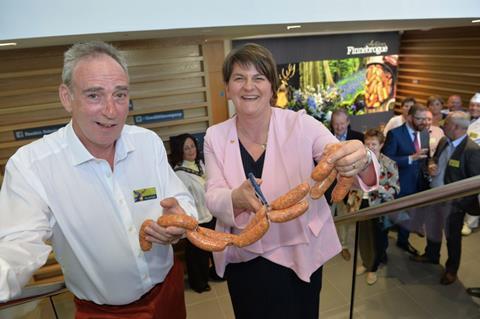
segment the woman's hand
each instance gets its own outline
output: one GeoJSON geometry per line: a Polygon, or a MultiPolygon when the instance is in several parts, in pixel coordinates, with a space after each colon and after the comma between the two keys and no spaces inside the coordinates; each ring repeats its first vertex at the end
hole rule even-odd
{"type": "MultiPolygon", "coordinates": [[[[145,232],[148,236],[147,235],[145,239],[152,242],[165,245],[174,244],[178,242],[185,234],[185,229],[177,227],[172,226],[166,227],[161,226],[156,223],[151,223],[153,224],[145,228],[145,232]]],[[[163,208],[163,214],[186,214],[183,209],[175,198],[171,197],[172,198],[167,198],[161,201],[160,204],[163,208]]]]}
{"type": "MultiPolygon", "coordinates": [[[[254,189],[248,180],[245,180],[240,186],[232,191],[232,201],[234,210],[239,213],[245,210],[255,212],[260,209],[262,205],[258,198],[256,197],[254,189]]],[[[256,179],[257,183],[260,185],[262,181],[260,179],[256,179]]]]}
{"type": "MultiPolygon", "coordinates": [[[[357,140],[349,140],[347,141],[340,142],[342,145],[337,151],[331,154],[327,160],[331,163],[335,163],[335,167],[340,174],[344,176],[352,176],[356,175],[365,169],[368,160],[367,153],[367,149],[361,141],[357,140]]],[[[328,151],[328,149],[331,144],[326,146],[324,151],[328,151]]]]}

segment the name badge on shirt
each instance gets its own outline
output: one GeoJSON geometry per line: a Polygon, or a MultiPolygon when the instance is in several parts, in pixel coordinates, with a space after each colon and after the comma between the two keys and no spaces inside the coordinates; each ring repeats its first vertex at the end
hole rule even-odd
{"type": "Polygon", "coordinates": [[[144,201],[147,200],[156,199],[157,197],[156,188],[154,187],[148,187],[150,188],[146,188],[135,190],[134,189],[133,194],[134,202],[144,201]]]}
{"type": "Polygon", "coordinates": [[[452,167],[459,168],[460,166],[460,162],[461,161],[457,160],[450,159],[448,164],[450,164],[448,165],[452,167]]]}

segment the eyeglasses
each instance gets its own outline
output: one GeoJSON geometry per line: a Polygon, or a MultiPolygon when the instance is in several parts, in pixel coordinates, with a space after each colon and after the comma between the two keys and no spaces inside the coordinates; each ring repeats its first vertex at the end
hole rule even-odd
{"type": "Polygon", "coordinates": [[[413,118],[418,121],[427,121],[427,118],[425,117],[418,117],[414,116],[413,118]]]}

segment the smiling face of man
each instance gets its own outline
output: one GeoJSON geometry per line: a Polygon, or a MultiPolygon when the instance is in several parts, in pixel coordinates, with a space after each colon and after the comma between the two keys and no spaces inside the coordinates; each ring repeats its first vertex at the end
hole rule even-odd
{"type": "Polygon", "coordinates": [[[70,88],[63,84],[59,88],[60,98],[65,109],[72,114],[73,129],[80,140],[90,153],[96,157],[103,158],[102,154],[111,153],[115,146],[115,141],[119,138],[128,114],[129,93],[128,76],[121,66],[112,58],[105,54],[99,54],[81,59],[75,66],[72,75],[72,83],[70,88]]]}

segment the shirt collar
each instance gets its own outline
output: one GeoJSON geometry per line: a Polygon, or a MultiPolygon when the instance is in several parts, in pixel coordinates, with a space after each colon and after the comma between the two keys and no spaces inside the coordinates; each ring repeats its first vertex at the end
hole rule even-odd
{"type": "Polygon", "coordinates": [[[346,130],[343,134],[336,136],[338,140],[343,141],[345,141],[346,140],[347,132],[346,130]]]}
{"type": "Polygon", "coordinates": [[[406,122],[406,126],[411,136],[412,135],[415,133],[417,133],[417,131],[412,128],[408,123],[409,122],[406,122]]]}
{"type": "MultiPolygon", "coordinates": [[[[72,156],[72,162],[74,166],[79,165],[96,158],[90,153],[79,139],[75,132],[73,128],[72,121],[70,121],[66,127],[66,137],[67,145],[70,147],[72,156]]],[[[116,142],[115,151],[115,163],[119,162],[127,157],[128,153],[135,150],[134,146],[129,135],[125,134],[125,125],[119,138],[116,142]]]]}
{"type": "Polygon", "coordinates": [[[449,140],[450,142],[454,147],[455,149],[467,136],[467,134],[465,134],[460,137],[452,141],[449,140]]]}

